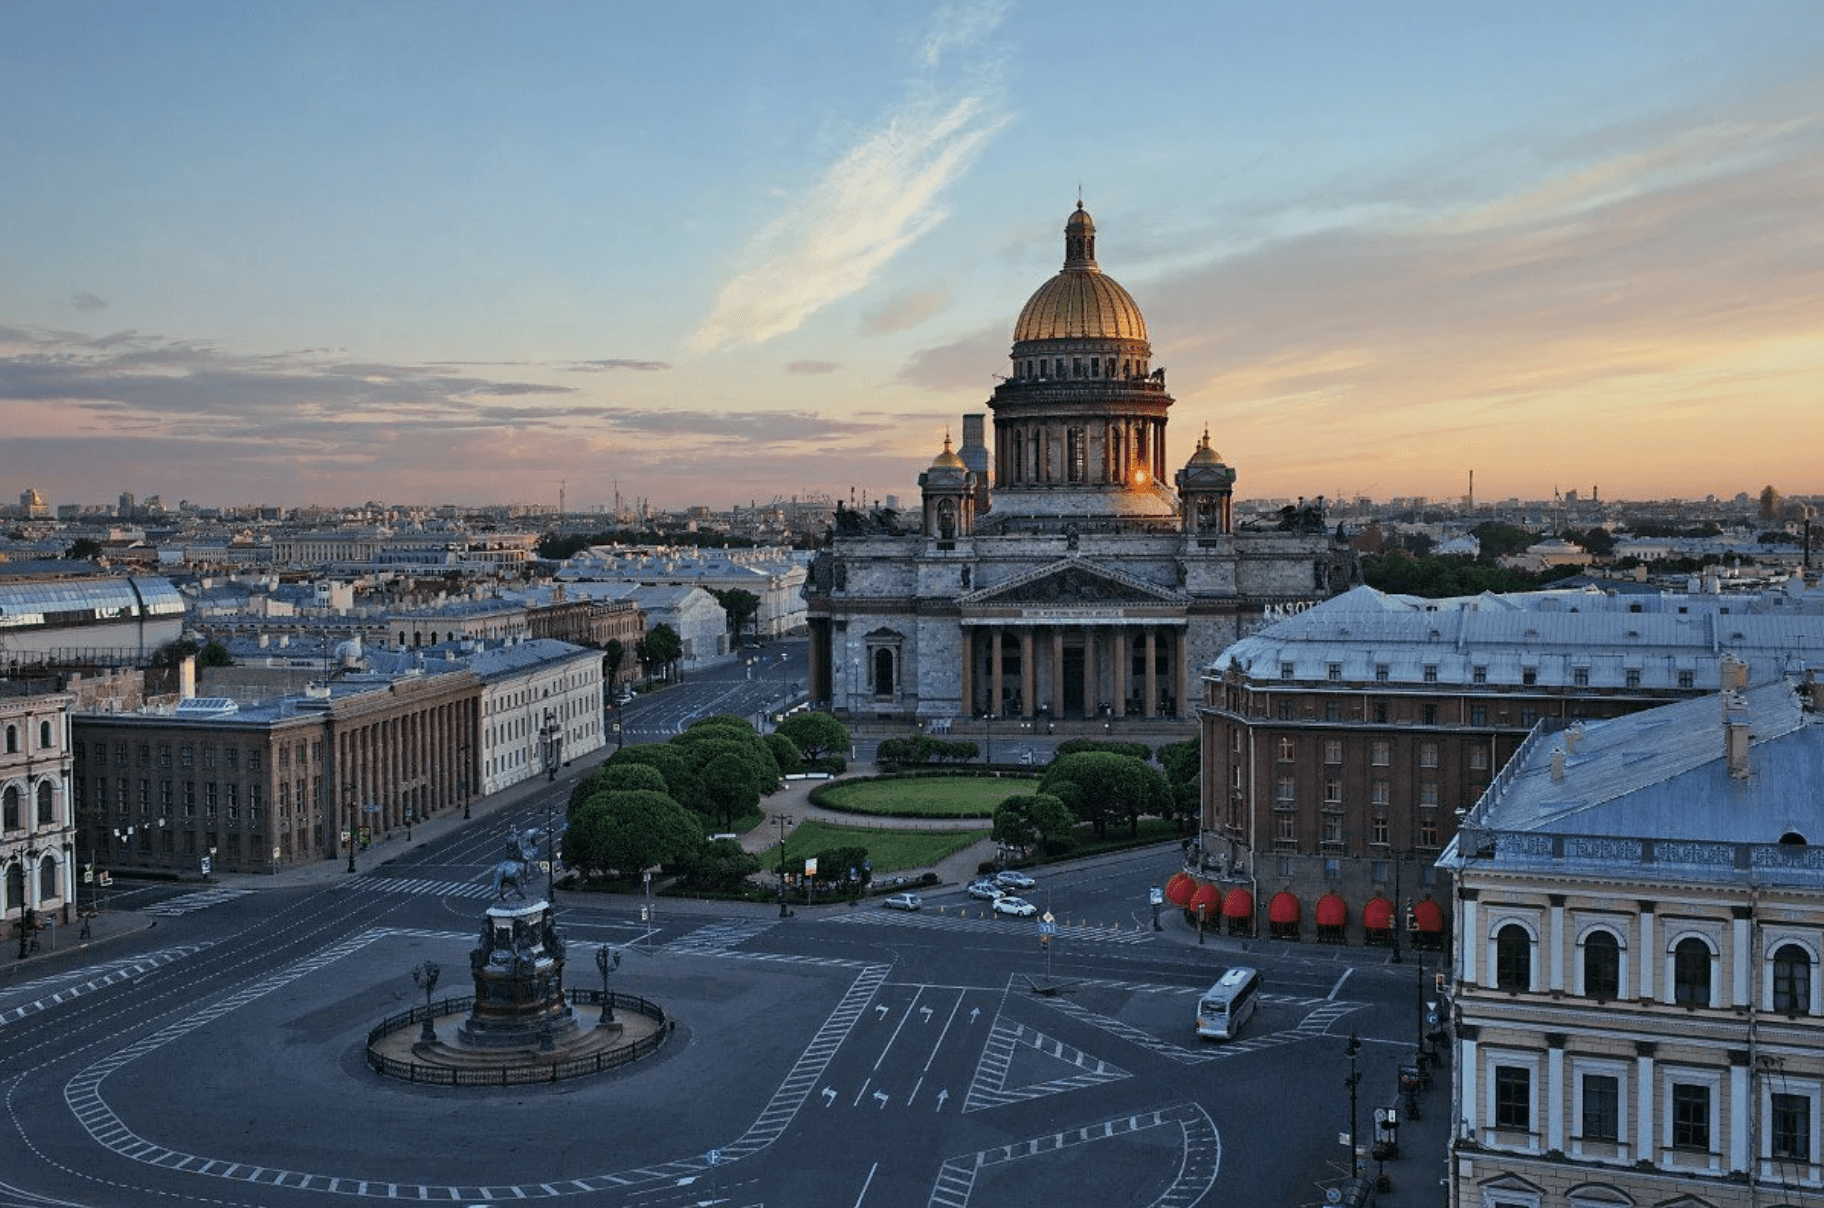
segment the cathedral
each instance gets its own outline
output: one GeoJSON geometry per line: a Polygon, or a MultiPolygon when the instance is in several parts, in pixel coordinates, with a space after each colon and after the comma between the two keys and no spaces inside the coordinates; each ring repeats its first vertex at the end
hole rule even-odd
{"type": "Polygon", "coordinates": [[[1164,369],[1153,367],[1146,323],[1136,302],[1096,261],[1096,226],[1080,203],[1065,224],[1064,265],[1027,300],[1014,326],[1010,371],[987,402],[993,418],[991,444],[980,413],[963,416],[961,449],[945,446],[918,480],[922,505],[917,515],[843,509],[805,584],[811,645],[810,700],[843,716],[942,722],[988,716],[1052,722],[1191,717],[1200,668],[1263,621],[1346,589],[1360,579],[1350,550],[1327,537],[1320,507],[1290,509],[1263,528],[1236,528],[1231,507],[1236,473],[1211,446],[1208,431],[1175,474],[1167,452],[1168,395],[1164,369]]]}

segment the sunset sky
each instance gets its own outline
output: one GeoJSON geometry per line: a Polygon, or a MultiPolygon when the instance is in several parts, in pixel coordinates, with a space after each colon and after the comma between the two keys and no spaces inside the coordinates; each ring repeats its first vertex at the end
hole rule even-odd
{"type": "Polygon", "coordinates": [[[1099,261],[1141,304],[1172,395],[1169,460],[1182,465],[1206,423],[1246,495],[1460,495],[1473,468],[1479,499],[1599,487],[1604,498],[1824,492],[1824,5],[1815,0],[1604,3],[918,2],[312,0],[308,3],[0,0],[0,499],[35,485],[53,504],[109,502],[122,490],[205,503],[555,502],[561,480],[574,511],[642,497],[661,508],[860,490],[906,495],[963,413],[984,410],[1022,302],[1061,265],[1063,223],[1080,193],[1097,224],[1099,261]]]}

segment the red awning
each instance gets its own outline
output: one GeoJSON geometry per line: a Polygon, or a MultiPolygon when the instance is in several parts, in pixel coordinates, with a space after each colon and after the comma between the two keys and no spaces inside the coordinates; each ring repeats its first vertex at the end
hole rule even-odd
{"type": "Polygon", "coordinates": [[[1327,893],[1317,901],[1315,912],[1315,921],[1318,926],[1333,927],[1343,926],[1347,923],[1348,908],[1344,900],[1336,894],[1327,893]]]}
{"type": "Polygon", "coordinates": [[[1200,913],[1207,918],[1213,918],[1218,913],[1222,898],[1221,890],[1214,883],[1201,886],[1190,898],[1186,908],[1195,913],[1200,913]]]}
{"type": "Polygon", "coordinates": [[[1371,931],[1380,931],[1392,929],[1394,906],[1388,899],[1376,897],[1369,900],[1364,907],[1362,918],[1364,929],[1371,931]]]}
{"type": "Polygon", "coordinates": [[[1224,901],[1223,912],[1225,917],[1233,919],[1246,919],[1252,917],[1253,907],[1252,897],[1247,890],[1235,888],[1229,891],[1224,901]]]}
{"type": "Polygon", "coordinates": [[[1443,912],[1441,906],[1430,898],[1425,898],[1413,906],[1413,917],[1415,926],[1418,931],[1426,933],[1441,933],[1444,928],[1443,912]]]}
{"type": "Polygon", "coordinates": [[[1281,891],[1274,896],[1269,905],[1269,922],[1278,924],[1297,923],[1300,917],[1300,905],[1298,899],[1288,891],[1281,891]]]}
{"type": "Polygon", "coordinates": [[[1175,906],[1184,907],[1198,888],[1195,879],[1187,874],[1180,872],[1172,877],[1165,886],[1165,896],[1167,901],[1175,906]]]}

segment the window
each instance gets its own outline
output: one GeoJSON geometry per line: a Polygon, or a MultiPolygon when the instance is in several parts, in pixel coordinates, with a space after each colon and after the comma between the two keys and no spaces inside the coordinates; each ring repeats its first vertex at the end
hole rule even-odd
{"type": "Polygon", "coordinates": [[[1280,737],[1277,744],[1278,762],[1287,763],[1293,762],[1295,753],[1294,740],[1288,737],[1280,737]]]}
{"type": "Polygon", "coordinates": [[[1487,670],[1486,666],[1476,666],[1472,668],[1472,682],[1477,685],[1485,685],[1487,682],[1487,670]]]}
{"type": "Polygon", "coordinates": [[[1426,664],[1423,668],[1423,682],[1430,684],[1436,684],[1438,681],[1438,666],[1434,664],[1426,664]]]}
{"type": "Polygon", "coordinates": [[[1325,858],[1323,866],[1323,874],[1326,879],[1334,880],[1340,878],[1340,860],[1335,858],[1325,858]]]}
{"type": "Polygon", "coordinates": [[[1694,688],[1694,672],[1690,671],[1679,671],[1677,677],[1677,684],[1680,689],[1690,689],[1694,688]]]}
{"type": "Polygon", "coordinates": [[[1810,1128],[1811,1100],[1807,1095],[1784,1093],[1772,1093],[1770,1104],[1770,1156],[1774,1158],[1808,1163],[1811,1157],[1810,1128]]]}
{"type": "Polygon", "coordinates": [[[1673,969],[1674,1003],[1691,1006],[1708,1006],[1710,1002],[1711,980],[1711,952],[1704,940],[1694,937],[1687,937],[1678,942],[1673,951],[1673,969]]]}
{"type": "Polygon", "coordinates": [[[1340,806],[1342,802],[1343,791],[1341,777],[1330,776],[1325,778],[1323,802],[1327,805],[1340,806]]]}
{"type": "Polygon", "coordinates": [[[39,746],[43,748],[49,748],[53,745],[52,738],[52,729],[50,721],[40,721],[39,746]]]}
{"type": "Polygon", "coordinates": [[[1620,997],[1620,948],[1616,937],[1608,931],[1597,930],[1590,933],[1584,942],[1583,972],[1585,996],[1603,1000],[1612,1000],[1620,997]]]}
{"type": "Polygon", "coordinates": [[[1277,846],[1296,846],[1296,814],[1288,812],[1276,814],[1275,841],[1277,846]]]}
{"type": "Polygon", "coordinates": [[[1524,686],[1535,686],[1537,683],[1537,668],[1527,667],[1522,670],[1522,682],[1524,686]]]}
{"type": "MultiPolygon", "coordinates": [[[[1417,845],[1422,848],[1436,849],[1439,845],[1436,817],[1422,816],[1419,822],[1419,831],[1417,845]]],[[[1429,877],[1431,869],[1429,863],[1421,868],[1422,883],[1430,884],[1429,877]]]]}
{"type": "Polygon", "coordinates": [[[1390,678],[1390,668],[1388,664],[1382,663],[1377,663],[1375,667],[1375,678],[1376,682],[1387,682],[1390,678]]]}
{"type": "Polygon", "coordinates": [[[1295,782],[1292,777],[1279,777],[1276,784],[1275,805],[1277,809],[1289,810],[1294,808],[1296,797],[1295,782]]]}
{"type": "Polygon", "coordinates": [[[1573,669],[1573,685],[1579,687],[1585,687],[1589,686],[1590,678],[1590,673],[1588,667],[1577,667],[1573,669]]]}
{"type": "Polygon", "coordinates": [[[1420,747],[1419,766],[1423,768],[1437,768],[1439,764],[1439,748],[1437,742],[1421,742],[1420,747]]]}
{"type": "Polygon", "coordinates": [[[180,744],[179,753],[181,766],[188,768],[194,766],[195,760],[194,748],[190,743],[180,744]]]}
{"type": "Polygon", "coordinates": [[[1388,712],[1386,701],[1378,700],[1373,703],[1373,719],[1376,724],[1387,724],[1388,712]]]}
{"type": "Polygon", "coordinates": [[[42,826],[47,826],[55,823],[55,816],[52,787],[49,781],[40,781],[37,797],[37,823],[42,826]]]}
{"type": "Polygon", "coordinates": [[[1390,804],[1390,782],[1383,779],[1378,779],[1371,782],[1371,804],[1384,808],[1390,804]]]}
{"type": "Polygon", "coordinates": [[[1277,702],[1277,715],[1278,719],[1288,721],[1293,719],[1294,715],[1293,703],[1288,700],[1281,700],[1277,702]]]}
{"type": "Polygon", "coordinates": [[[1391,759],[1391,743],[1386,740],[1375,740],[1371,747],[1371,762],[1373,766],[1385,767],[1390,765],[1391,759]]]}
{"type": "Polygon", "coordinates": [[[1470,707],[1470,721],[1472,725],[1480,727],[1488,724],[1487,706],[1478,704],[1470,707]]]}
{"type": "Polygon", "coordinates": [[[1326,844],[1333,844],[1340,845],[1343,841],[1343,820],[1340,814],[1325,814],[1322,819],[1322,841],[1326,844]]]}
{"type": "Polygon", "coordinates": [[[1538,717],[1536,709],[1532,708],[1522,708],[1520,712],[1522,726],[1530,730],[1537,723],[1538,717]]]}
{"type": "Polygon", "coordinates": [[[1325,704],[1325,720],[1330,721],[1338,721],[1342,720],[1342,707],[1340,703],[1335,701],[1327,701],[1325,704]]]}
{"type": "Polygon", "coordinates": [[[1292,662],[1281,662],[1279,666],[1279,678],[1287,680],[1295,679],[1295,664],[1292,662]]]}
{"type": "Polygon", "coordinates": [[[1708,1152],[1710,1141],[1710,1087],[1701,1084],[1673,1083],[1671,1090],[1672,1142],[1674,1148],[1708,1152]]]}
{"type": "Polygon", "coordinates": [[[18,730],[16,726],[8,725],[5,731],[5,749],[8,754],[18,753],[18,730]]]}
{"type": "Polygon", "coordinates": [[[1489,765],[1489,752],[1487,748],[1478,743],[1470,747],[1468,754],[1468,765],[1471,770],[1487,770],[1489,765]]]}
{"type": "Polygon", "coordinates": [[[1428,703],[1423,706],[1423,724],[1430,726],[1437,724],[1437,705],[1428,703]]]}
{"type": "Polygon", "coordinates": [[[1371,861],[1371,879],[1377,885],[1384,885],[1388,880],[1389,871],[1388,866],[1389,862],[1385,860],[1371,861]]]}
{"type": "Polygon", "coordinates": [[[1336,739],[1327,739],[1324,743],[1324,763],[1334,765],[1343,763],[1342,742],[1336,739]]]}
{"type": "Polygon", "coordinates": [[[1581,1138],[1587,1141],[1619,1142],[1620,1112],[1619,1081],[1614,1075],[1586,1074],[1582,1080],[1581,1138]]]}
{"type": "Polygon", "coordinates": [[[20,796],[16,786],[8,785],[4,791],[4,799],[3,816],[0,816],[0,826],[7,830],[18,829],[23,826],[20,810],[20,796]]]}
{"type": "Polygon", "coordinates": [[[1436,808],[1440,801],[1438,783],[1431,781],[1426,781],[1419,784],[1419,805],[1424,808],[1436,808]]]}
{"type": "Polygon", "coordinates": [[[1327,666],[1327,679],[1332,682],[1339,682],[1343,679],[1342,672],[1342,664],[1338,663],[1329,663],[1327,666]]]}
{"type": "Polygon", "coordinates": [[[1389,833],[1389,820],[1386,814],[1375,814],[1371,821],[1371,843],[1377,846],[1388,846],[1390,842],[1389,833]]]}
{"type": "Polygon", "coordinates": [[[1773,1010],[1794,1013],[1808,1012],[1810,1008],[1810,988],[1811,962],[1807,952],[1796,944],[1785,944],[1775,951],[1773,959],[1773,1010]]]}
{"type": "Polygon", "coordinates": [[[1496,935],[1495,951],[1496,963],[1496,987],[1501,990],[1518,992],[1530,989],[1530,971],[1531,937],[1525,928],[1516,923],[1509,923],[1500,928],[1496,935]]]}
{"type": "Polygon", "coordinates": [[[1494,1122],[1497,1129],[1526,1132],[1530,1130],[1530,1071],[1526,1067],[1499,1065],[1494,1069],[1494,1122]]]}
{"type": "Polygon", "coordinates": [[[1628,668],[1625,672],[1625,687],[1632,689],[1638,689],[1641,685],[1641,673],[1640,669],[1634,668],[1628,668]]]}

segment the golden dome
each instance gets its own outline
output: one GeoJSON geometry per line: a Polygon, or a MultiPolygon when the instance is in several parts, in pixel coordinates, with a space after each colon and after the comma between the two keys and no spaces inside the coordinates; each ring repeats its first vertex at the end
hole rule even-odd
{"type": "Polygon", "coordinates": [[[1125,289],[1101,271],[1094,258],[1094,224],[1080,202],[1065,226],[1066,258],[1063,269],[1030,297],[1018,317],[1013,338],[1015,342],[1055,339],[1115,339],[1145,341],[1149,338],[1139,306],[1125,289]]]}
{"type": "Polygon", "coordinates": [[[967,469],[966,464],[960,456],[952,451],[950,435],[946,433],[943,450],[934,460],[931,465],[931,469],[967,469]]]}
{"type": "Polygon", "coordinates": [[[1201,441],[1187,464],[1191,466],[1224,464],[1220,454],[1211,447],[1208,429],[1206,425],[1201,441]]]}

